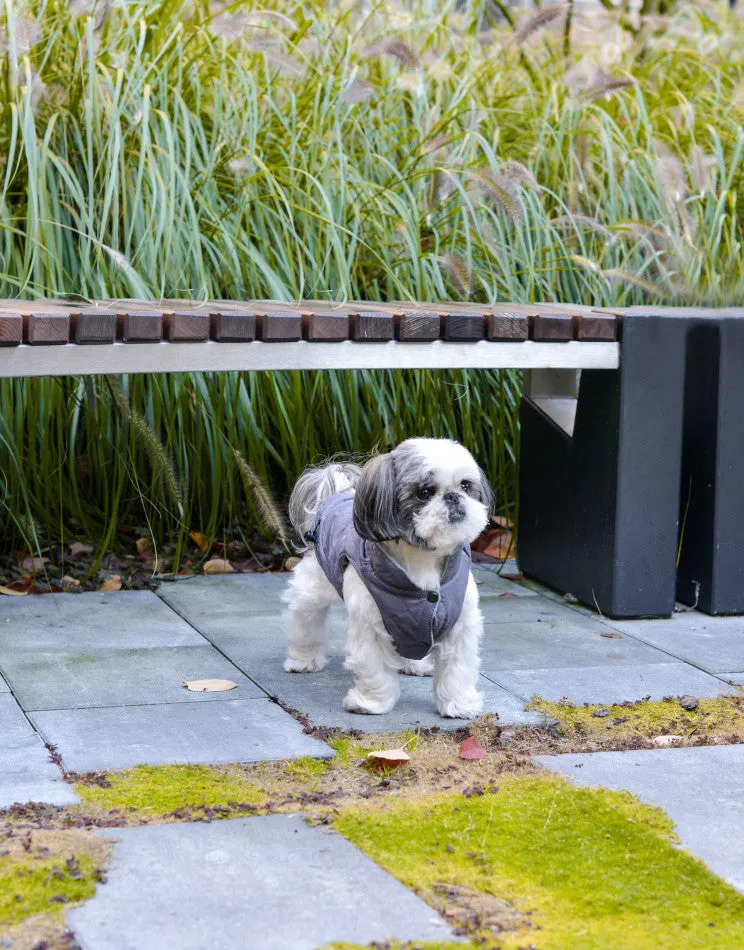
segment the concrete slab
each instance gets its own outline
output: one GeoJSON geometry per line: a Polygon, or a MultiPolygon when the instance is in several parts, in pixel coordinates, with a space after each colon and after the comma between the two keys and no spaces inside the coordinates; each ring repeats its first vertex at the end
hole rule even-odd
{"type": "MultiPolygon", "coordinates": [[[[306,714],[313,724],[360,730],[369,733],[396,731],[417,727],[426,728],[437,726],[444,730],[458,728],[466,724],[465,720],[445,719],[439,715],[434,701],[431,678],[401,676],[402,698],[389,714],[370,716],[348,713],[343,708],[343,698],[353,681],[352,675],[343,668],[342,657],[335,656],[324,670],[316,673],[285,673],[278,662],[266,661],[252,666],[252,674],[258,683],[271,694],[277,696],[282,704],[306,714]]],[[[522,701],[482,676],[479,687],[484,694],[486,711],[497,712],[502,722],[512,724],[531,724],[543,721],[542,717],[524,710],[522,701]]]]}
{"type": "Polygon", "coordinates": [[[574,615],[574,619],[568,622],[553,621],[486,624],[482,646],[482,669],[490,676],[501,670],[536,669],[597,666],[604,665],[616,667],[625,664],[646,664],[675,663],[675,658],[631,637],[609,638],[605,634],[615,632],[599,621],[574,615]]]}
{"type": "Polygon", "coordinates": [[[104,834],[117,840],[106,884],[99,885],[95,897],[67,914],[67,922],[83,950],[160,950],[177,947],[181,950],[203,950],[208,947],[230,950],[313,950],[335,941],[367,945],[374,941],[452,940],[449,929],[433,910],[339,835],[323,828],[307,826],[299,816],[280,815],[209,823],[178,824],[119,829],[104,834]]]}
{"type": "Polygon", "coordinates": [[[31,711],[109,706],[125,706],[164,703],[219,702],[265,696],[260,689],[212,646],[204,642],[203,646],[130,650],[99,650],[76,653],[38,649],[23,653],[16,651],[0,654],[0,665],[24,709],[31,711]],[[229,692],[191,692],[183,686],[179,673],[186,679],[228,678],[239,685],[229,692]]]}
{"type": "Polygon", "coordinates": [[[0,677],[0,694],[7,693],[11,691],[8,685],[2,677],[0,677]]]}
{"type": "Polygon", "coordinates": [[[0,808],[6,808],[16,803],[42,802],[54,805],[76,804],[80,801],[71,787],[63,780],[61,771],[50,759],[48,751],[19,706],[11,695],[5,694],[0,697],[0,722],[2,726],[0,733],[0,808]]]}
{"type": "Polygon", "coordinates": [[[480,600],[480,607],[486,623],[511,624],[515,623],[556,621],[573,622],[585,620],[585,616],[571,607],[539,595],[529,596],[517,594],[513,591],[503,591],[485,586],[479,588],[480,600]]]}
{"type": "Polygon", "coordinates": [[[557,702],[564,698],[575,704],[610,704],[643,699],[660,700],[667,696],[693,695],[702,698],[715,697],[732,691],[722,680],[682,663],[662,664],[623,664],[608,666],[570,667],[511,671],[492,671],[487,675],[496,683],[527,700],[536,694],[544,699],[557,702]]]}
{"type": "Polygon", "coordinates": [[[276,574],[266,573],[187,577],[180,581],[162,584],[158,590],[158,596],[201,631],[207,633],[225,625],[238,623],[252,615],[280,615],[285,609],[280,597],[287,587],[289,574],[285,573],[276,574]]]}
{"type": "Polygon", "coordinates": [[[125,769],[141,764],[205,763],[250,762],[309,756],[323,758],[334,755],[328,746],[304,734],[301,725],[274,703],[263,699],[218,702],[60,710],[32,712],[28,715],[46,740],[57,747],[67,770],[74,772],[125,769]]]}
{"type": "Polygon", "coordinates": [[[22,598],[4,598],[2,616],[0,620],[0,659],[11,651],[25,652],[38,649],[57,650],[128,649],[204,645],[205,640],[151,591],[121,591],[119,592],[48,595],[22,598]]]}
{"type": "Polygon", "coordinates": [[[537,591],[512,580],[505,578],[491,570],[484,570],[481,565],[473,564],[472,571],[481,596],[488,595],[500,595],[507,594],[522,597],[532,597],[539,596],[537,591]]]}
{"type": "Polygon", "coordinates": [[[678,612],[666,620],[606,621],[619,632],[625,631],[645,642],[712,673],[744,669],[744,616],[728,617],[713,617],[694,611],[678,612]]]}
{"type": "Polygon", "coordinates": [[[728,683],[734,683],[738,685],[744,686],[744,672],[726,672],[717,674],[721,679],[728,683]]]}
{"type": "Polygon", "coordinates": [[[744,822],[744,745],[737,745],[623,752],[606,752],[536,757],[540,764],[585,785],[600,785],[613,789],[628,789],[645,802],[662,807],[675,823],[682,845],[703,860],[712,870],[744,892],[744,836],[740,833],[744,822]]]}

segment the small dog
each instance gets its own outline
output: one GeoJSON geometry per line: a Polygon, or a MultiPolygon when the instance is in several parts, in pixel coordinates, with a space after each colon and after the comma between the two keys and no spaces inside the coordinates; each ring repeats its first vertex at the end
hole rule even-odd
{"type": "Polygon", "coordinates": [[[480,638],[483,626],[475,583],[472,576],[469,545],[486,525],[493,497],[485,475],[465,447],[452,440],[417,438],[405,441],[389,453],[373,457],[363,468],[349,463],[334,463],[306,470],[295,485],[289,503],[290,521],[309,547],[294,571],[286,598],[290,614],[290,641],[284,669],[290,673],[322,670],[326,662],[326,623],[329,605],[340,598],[345,602],[349,620],[345,665],[356,677],[343,702],[347,712],[382,715],[393,708],[400,694],[399,671],[411,675],[433,675],[434,696],[441,716],[472,719],[482,711],[482,697],[477,688],[480,638]]]}

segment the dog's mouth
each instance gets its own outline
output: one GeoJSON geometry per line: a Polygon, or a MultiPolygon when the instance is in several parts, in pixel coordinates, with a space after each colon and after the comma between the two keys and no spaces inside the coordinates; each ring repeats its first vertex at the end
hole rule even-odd
{"type": "Polygon", "coordinates": [[[461,523],[465,520],[466,514],[464,508],[458,506],[456,507],[452,507],[448,509],[448,522],[452,525],[461,523]]]}

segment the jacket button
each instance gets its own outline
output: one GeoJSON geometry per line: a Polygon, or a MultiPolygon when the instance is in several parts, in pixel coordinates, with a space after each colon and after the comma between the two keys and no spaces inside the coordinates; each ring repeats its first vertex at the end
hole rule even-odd
{"type": "Polygon", "coordinates": [[[437,603],[439,599],[439,595],[436,591],[431,591],[427,593],[427,600],[432,603],[437,603]]]}

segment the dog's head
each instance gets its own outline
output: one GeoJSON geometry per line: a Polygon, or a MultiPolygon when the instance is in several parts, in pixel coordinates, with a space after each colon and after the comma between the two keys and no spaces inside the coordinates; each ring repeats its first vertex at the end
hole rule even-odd
{"type": "Polygon", "coordinates": [[[402,443],[390,453],[374,457],[365,465],[356,488],[354,507],[354,525],[360,536],[371,541],[401,540],[415,547],[448,555],[464,544],[473,541],[486,526],[492,501],[491,489],[484,474],[468,451],[453,440],[416,438],[402,443]]]}

